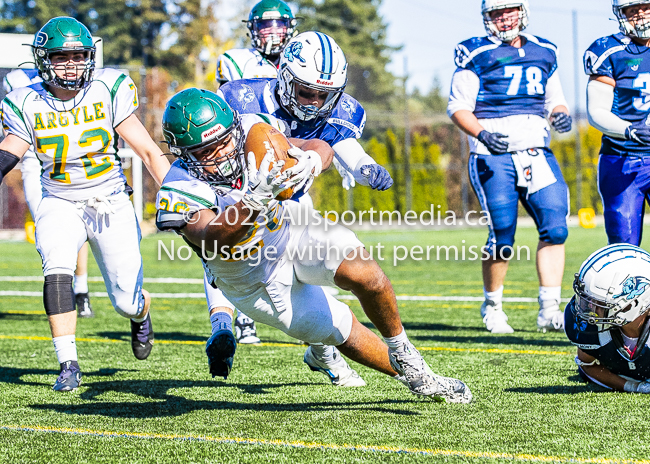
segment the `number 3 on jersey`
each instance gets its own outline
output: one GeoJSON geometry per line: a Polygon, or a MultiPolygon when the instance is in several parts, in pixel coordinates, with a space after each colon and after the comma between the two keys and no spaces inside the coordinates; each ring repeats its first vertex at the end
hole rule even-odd
{"type": "MultiPolygon", "coordinates": [[[[87,153],[79,157],[82,161],[85,173],[87,179],[92,179],[98,177],[111,169],[114,165],[109,156],[100,159],[100,163],[93,159],[94,155],[106,153],[111,141],[111,136],[104,128],[97,128],[84,131],[81,135],[78,143],[81,148],[90,147],[96,140],[102,144],[101,148],[97,151],[87,153]]],[[[51,179],[64,183],[71,183],[70,175],[65,171],[69,146],[69,141],[67,135],[61,134],[62,135],[37,138],[36,143],[37,152],[44,154],[50,149],[54,149],[53,160],[53,168],[49,175],[51,179]]]]}
{"type": "MultiPolygon", "coordinates": [[[[544,94],[544,87],[542,83],[543,75],[542,70],[534,65],[526,69],[526,90],[528,95],[539,95],[544,94]]],[[[511,79],[510,84],[506,92],[506,94],[511,96],[518,95],[521,82],[523,75],[523,66],[505,66],[504,71],[505,77],[511,79]]]]}

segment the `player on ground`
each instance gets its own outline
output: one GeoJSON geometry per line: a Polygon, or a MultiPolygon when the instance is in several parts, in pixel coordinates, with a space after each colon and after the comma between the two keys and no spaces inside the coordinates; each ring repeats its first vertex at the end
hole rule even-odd
{"type": "Polygon", "coordinates": [[[557,162],[549,148],[550,129],[546,116],[557,132],[569,132],[572,125],[557,71],[557,48],[546,40],[523,32],[529,21],[528,0],[483,0],[481,8],[488,37],[475,37],[457,45],[455,61],[458,67],[453,77],[447,113],[456,125],[469,135],[470,150],[469,169],[470,180],[483,210],[489,212],[491,221],[486,249],[491,257],[482,261],[485,300],[481,307],[481,317],[491,333],[513,333],[502,308],[503,286],[514,244],[519,200],[535,221],[539,234],[537,253],[537,271],[540,283],[537,328],[542,331],[563,329],[563,317],[559,307],[564,266],[564,243],[567,237],[568,190],[557,162]]]}
{"type": "Polygon", "coordinates": [[[150,297],[142,288],[142,261],[139,248],[140,232],[133,208],[126,192],[127,184],[115,149],[118,136],[122,137],[143,160],[156,181],[161,183],[170,165],[133,112],[138,108],[137,92],[131,78],[115,70],[105,69],[95,72],[95,46],[88,28],[73,18],[59,17],[51,20],[36,34],[33,46],[34,57],[43,82],[15,90],[1,102],[2,122],[7,137],[0,143],[0,180],[33,145],[42,164],[43,197],[36,213],[36,246],[42,258],[44,277],[44,303],[61,372],[54,386],[55,391],[72,391],[82,383],[75,341],[76,317],[72,288],[72,277],[77,253],[85,241],[89,242],[105,282],[111,303],[119,314],[131,319],[132,350],[137,359],[147,359],[152,347],[153,333],[149,311],[150,297]]]}
{"type": "Polygon", "coordinates": [[[583,379],[613,390],[650,394],[650,312],[650,254],[641,248],[627,244],[614,244],[601,249],[591,255],[582,265],[574,281],[575,295],[564,311],[566,333],[571,342],[579,348],[575,360],[580,374],[583,379]]]}
{"type": "Polygon", "coordinates": [[[267,77],[276,77],[281,52],[293,35],[295,30],[296,20],[289,6],[281,0],[262,0],[253,7],[246,22],[252,42],[252,48],[242,49],[231,49],[218,57],[217,66],[217,81],[221,84],[234,80],[267,77]]]}
{"type": "Polygon", "coordinates": [[[587,89],[587,107],[589,120],[592,126],[603,132],[598,168],[598,187],[603,202],[605,225],[609,243],[630,243],[638,246],[641,242],[645,202],[650,192],[650,129],[647,122],[650,108],[650,1],[626,0],[613,0],[613,10],[619,22],[621,32],[595,41],[586,52],[584,57],[585,71],[590,77],[587,89]]]}
{"type": "MultiPolygon", "coordinates": [[[[31,216],[35,219],[38,206],[42,198],[41,169],[41,164],[36,156],[32,146],[23,157],[20,162],[24,193],[31,216]]],[[[87,241],[78,252],[73,284],[73,289],[78,316],[84,318],[94,317],[89,297],[87,269],[88,253],[87,241]]],[[[37,83],[42,82],[37,69],[17,69],[8,73],[3,80],[3,87],[7,94],[16,89],[37,83]]]]}
{"type": "MultiPolygon", "coordinates": [[[[320,153],[295,149],[290,153],[299,159],[298,165],[281,173],[282,161],[269,168],[274,153],[267,153],[257,170],[255,155],[243,153],[244,137],[252,122],[261,118],[255,115],[238,116],[223,99],[211,92],[191,89],[204,95],[201,99],[195,97],[186,102],[187,90],[170,99],[163,117],[163,132],[172,152],[181,158],[172,165],[158,196],[157,226],[162,230],[176,230],[193,246],[203,261],[212,281],[234,305],[258,322],[263,322],[311,344],[335,345],[351,359],[394,377],[401,376],[414,394],[463,403],[471,401],[471,393],[465,384],[458,380],[441,377],[432,373],[419,353],[409,341],[401,323],[392,286],[376,262],[371,259],[354,233],[339,225],[331,224],[326,229],[323,218],[310,208],[310,221],[301,221],[286,214],[304,208],[298,202],[274,200],[278,194],[292,186],[297,191],[331,161],[320,153]],[[324,291],[320,285],[335,285],[355,293],[367,315],[383,336],[387,344],[357,321],[348,307],[324,291]]],[[[232,319],[224,311],[214,323],[217,327],[213,335],[211,368],[225,377],[230,371],[236,346],[232,332],[232,319]]]]}

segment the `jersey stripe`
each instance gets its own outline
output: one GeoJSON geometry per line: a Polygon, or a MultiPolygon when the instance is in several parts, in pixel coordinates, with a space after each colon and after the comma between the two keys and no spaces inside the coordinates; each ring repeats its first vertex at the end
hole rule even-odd
{"type": "Polygon", "coordinates": [[[597,70],[608,57],[613,54],[620,51],[625,50],[626,46],[623,45],[619,46],[613,47],[609,49],[599,57],[593,65],[591,69],[595,72],[597,72],[597,70]]]}
{"type": "Polygon", "coordinates": [[[239,74],[240,79],[241,78],[243,77],[243,73],[236,62],[228,53],[224,53],[224,56],[228,58],[233,64],[239,74]]]}
{"type": "Polygon", "coordinates": [[[6,98],[2,101],[4,102],[13,110],[16,115],[20,118],[24,125],[27,133],[29,134],[31,133],[24,118],[21,110],[12,102],[7,98],[6,98]]]}
{"type": "Polygon", "coordinates": [[[112,103],[113,103],[119,87],[121,83],[125,80],[127,76],[123,74],[116,80],[116,81],[110,93],[111,93],[111,99],[112,103]]]}
{"type": "Polygon", "coordinates": [[[321,33],[316,32],[321,44],[322,50],[322,73],[320,77],[323,79],[329,79],[331,78],[333,63],[333,56],[331,44],[328,37],[321,33]]]}
{"type": "Polygon", "coordinates": [[[271,125],[271,121],[270,120],[266,115],[257,113],[259,114],[256,115],[258,116],[262,119],[268,124],[271,125]]]}
{"type": "Polygon", "coordinates": [[[592,257],[582,268],[582,270],[579,275],[579,279],[583,279],[586,273],[596,261],[602,258],[608,254],[615,251],[644,251],[639,249],[639,248],[633,245],[627,244],[619,244],[615,246],[604,250],[603,250],[592,257]]]}
{"type": "Polygon", "coordinates": [[[160,190],[165,191],[175,192],[190,198],[206,207],[211,208],[215,206],[213,203],[199,196],[188,193],[168,186],[162,186],[160,190]]]}

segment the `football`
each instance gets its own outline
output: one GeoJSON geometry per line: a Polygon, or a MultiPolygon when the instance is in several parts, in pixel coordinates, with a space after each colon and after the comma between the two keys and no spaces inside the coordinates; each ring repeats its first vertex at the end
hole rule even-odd
{"type": "MultiPolygon", "coordinates": [[[[291,148],[290,142],[283,133],[266,123],[257,123],[251,127],[247,135],[244,148],[247,154],[251,152],[255,153],[256,163],[256,167],[259,168],[264,157],[269,153],[273,153],[276,160],[285,160],[282,172],[296,164],[297,160],[289,155],[287,150],[291,148]]],[[[278,195],[276,199],[281,201],[290,199],[293,195],[293,189],[290,188],[278,195]]],[[[274,165],[272,162],[270,168],[274,165]]]]}

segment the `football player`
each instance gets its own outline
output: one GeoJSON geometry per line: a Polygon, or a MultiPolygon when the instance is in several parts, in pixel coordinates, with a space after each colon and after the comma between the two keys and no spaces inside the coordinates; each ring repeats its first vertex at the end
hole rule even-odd
{"type": "MultiPolygon", "coordinates": [[[[344,188],[354,187],[355,181],[381,191],[391,188],[393,181],[388,171],[374,161],[364,150],[357,140],[362,134],[365,124],[365,110],[356,100],[344,92],[347,81],[347,62],[341,49],[331,37],[318,32],[305,32],[291,39],[280,57],[278,78],[272,79],[241,79],[224,84],[218,92],[232,107],[242,114],[270,114],[285,122],[290,136],[302,139],[319,139],[325,141],[335,150],[334,164],[343,178],[344,188]]],[[[339,354],[331,347],[316,346],[309,350],[318,359],[330,358],[339,354]]],[[[320,371],[328,375],[335,385],[345,386],[346,382],[342,381],[347,370],[338,375],[335,370],[326,369],[320,371]]],[[[299,200],[313,207],[310,197],[306,195],[299,200]]],[[[314,371],[318,368],[306,356],[305,361],[314,371]]],[[[218,295],[212,290],[207,296],[218,301],[218,295]]]]}
{"type": "Polygon", "coordinates": [[[641,241],[645,203],[650,191],[650,127],[647,120],[650,110],[650,32],[650,1],[628,0],[612,0],[613,10],[619,22],[620,33],[597,39],[584,54],[585,71],[590,76],[587,88],[587,106],[589,123],[603,133],[598,168],[598,188],[603,202],[605,225],[609,243],[627,243],[639,245],[641,241]]]}
{"type": "Polygon", "coordinates": [[[246,22],[252,42],[252,48],[242,49],[232,49],[219,56],[217,62],[217,81],[221,84],[233,80],[266,77],[276,77],[280,54],[295,32],[296,21],[289,6],[283,0],[262,0],[253,7],[246,22]]]}
{"type": "Polygon", "coordinates": [[[529,22],[529,0],[482,0],[482,11],[487,37],[477,37],[464,41],[457,46],[455,60],[457,69],[453,77],[447,113],[456,125],[469,135],[470,150],[469,167],[470,180],[483,210],[490,214],[489,236],[484,250],[490,254],[482,262],[485,301],[481,307],[481,316],[488,330],[493,333],[513,333],[502,307],[503,286],[514,242],[519,201],[535,221],[539,234],[536,262],[540,286],[537,324],[538,330],[562,330],[564,320],[559,306],[564,265],[564,243],[567,237],[568,190],[557,162],[549,147],[551,125],[558,132],[570,132],[572,124],[557,71],[557,48],[546,40],[523,32],[529,22]]]}
{"type": "Polygon", "coordinates": [[[56,355],[62,370],[53,387],[57,391],[72,391],[82,383],[75,340],[76,318],[72,288],[75,258],[84,242],[89,242],[105,282],[111,303],[119,314],[130,319],[132,348],[137,359],[147,359],[153,345],[153,333],[149,311],[150,297],[142,288],[142,261],[139,248],[140,231],[127,191],[126,179],[116,152],[117,138],[122,137],[142,159],[159,185],[169,169],[169,163],[135,115],[138,104],[136,87],[129,77],[116,70],[106,69],[95,71],[95,45],[91,34],[83,24],[70,17],[57,17],[45,24],[36,35],[32,47],[41,82],[12,91],[1,103],[2,123],[7,136],[0,144],[0,180],[33,145],[42,168],[43,197],[36,212],[36,245],[43,261],[45,310],[50,324],[56,355]]]}
{"type": "MultiPolygon", "coordinates": [[[[217,94],[190,88],[172,97],[163,116],[163,133],[172,153],[179,157],[166,177],[158,196],[157,226],[162,230],[176,230],[192,245],[201,258],[213,284],[218,287],[233,304],[255,320],[272,326],[295,338],[314,344],[332,345],[355,361],[402,380],[414,394],[452,402],[470,402],[472,394],[463,382],[433,374],[422,357],[408,339],[401,323],[392,286],[376,262],[372,260],[354,233],[338,224],[325,224],[323,217],[307,206],[305,220],[286,214],[306,207],[294,201],[276,201],[276,197],[288,188],[296,187],[297,194],[308,189],[309,183],[331,161],[319,152],[292,147],[289,153],[298,159],[298,164],[281,173],[283,161],[274,162],[273,152],[268,152],[257,169],[255,153],[245,154],[243,148],[248,128],[261,116],[249,114],[239,115],[217,94]],[[324,291],[320,285],[336,285],[356,295],[367,315],[383,336],[386,343],[357,321],[348,307],[324,291]]],[[[218,328],[212,335],[211,351],[213,372],[226,377],[231,370],[236,347],[230,315],[222,311],[215,322],[218,328]]],[[[274,125],[278,120],[265,116],[274,125]]]]}
{"type": "Polygon", "coordinates": [[[575,295],[564,311],[566,332],[570,341],[577,346],[577,355],[575,359],[579,373],[583,379],[613,390],[650,394],[650,319],[648,311],[650,307],[650,254],[637,246],[626,244],[613,244],[598,250],[585,260],[575,278],[574,285],[575,295]]]}
{"type": "MultiPolygon", "coordinates": [[[[41,165],[31,146],[28,151],[23,157],[20,163],[25,198],[32,218],[36,218],[36,211],[42,198],[41,171],[41,165]]],[[[78,317],[89,318],[94,316],[89,296],[87,271],[88,247],[86,241],[78,253],[73,283],[73,289],[78,317]]],[[[3,87],[7,94],[15,89],[28,86],[42,81],[36,69],[15,69],[7,74],[3,80],[3,87]]]]}

